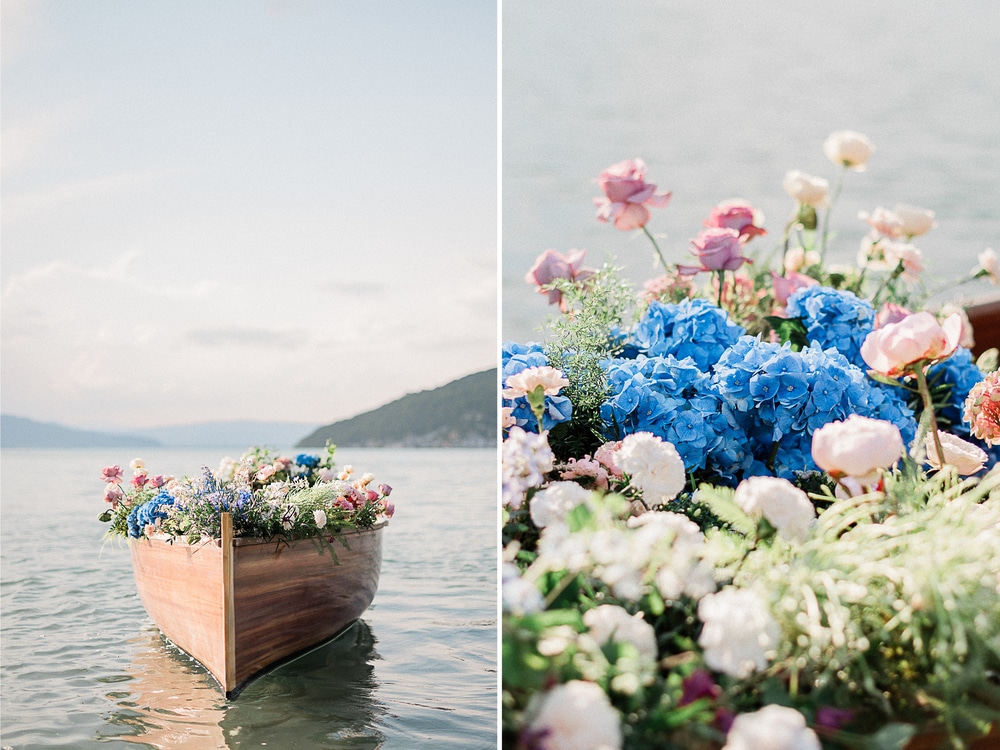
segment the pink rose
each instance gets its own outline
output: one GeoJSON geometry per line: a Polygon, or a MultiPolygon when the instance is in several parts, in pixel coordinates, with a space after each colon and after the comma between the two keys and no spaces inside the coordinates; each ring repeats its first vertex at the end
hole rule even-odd
{"type": "Polygon", "coordinates": [[[713,208],[708,219],[703,222],[704,226],[711,228],[730,228],[736,230],[742,238],[748,240],[758,235],[763,235],[767,232],[758,224],[763,222],[759,213],[746,201],[736,199],[722,202],[713,208]]]}
{"type": "Polygon", "coordinates": [[[956,314],[950,315],[941,326],[931,313],[922,311],[910,315],[895,323],[891,323],[869,333],[861,347],[862,358],[874,371],[890,377],[895,377],[905,372],[918,363],[927,363],[946,358],[956,350],[962,334],[962,318],[956,314]]]}
{"type": "MultiPolygon", "coordinates": [[[[974,474],[983,469],[989,457],[981,448],[950,433],[944,432],[938,432],[944,457],[944,463],[954,467],[960,475],[966,476],[974,474]]],[[[925,437],[926,460],[935,470],[940,470],[942,466],[932,432],[925,437]]]]}
{"type": "Polygon", "coordinates": [[[263,466],[256,472],[255,479],[259,482],[265,482],[275,475],[276,471],[273,465],[268,464],[263,466]]]}
{"type": "Polygon", "coordinates": [[[671,193],[656,192],[656,185],[645,182],[646,164],[640,159],[618,162],[603,171],[596,181],[606,196],[594,199],[594,204],[598,207],[597,218],[602,222],[613,221],[615,228],[625,231],[641,228],[648,222],[650,215],[647,206],[658,208],[665,207],[671,198],[671,193]]]}
{"type": "Polygon", "coordinates": [[[876,329],[881,328],[891,323],[896,323],[911,314],[911,311],[895,303],[890,302],[886,302],[883,306],[880,312],[876,314],[874,326],[876,329]]]}
{"type": "Polygon", "coordinates": [[[123,478],[122,469],[116,465],[113,465],[102,468],[102,477],[106,483],[111,483],[120,482],[123,478]]]}
{"type": "Polygon", "coordinates": [[[774,296],[779,305],[783,306],[787,304],[788,299],[793,293],[799,289],[820,284],[817,280],[805,275],[795,272],[787,272],[786,276],[782,277],[772,271],[771,273],[772,279],[774,296]]]}
{"type": "Polygon", "coordinates": [[[919,274],[924,270],[921,251],[912,245],[888,240],[881,243],[882,250],[886,261],[891,269],[902,266],[902,277],[913,284],[919,281],[919,274]]]}
{"type": "Polygon", "coordinates": [[[131,482],[132,486],[137,489],[141,489],[147,484],[148,480],[148,476],[144,473],[136,473],[131,482]]]}
{"type": "Polygon", "coordinates": [[[743,244],[740,239],[740,234],[737,230],[729,228],[711,228],[702,231],[696,238],[691,241],[693,248],[692,252],[702,263],[702,267],[679,266],[683,273],[692,268],[698,271],[710,271],[735,270],[750,260],[742,255],[743,244]]]}
{"type": "Polygon", "coordinates": [[[831,422],[815,431],[813,435],[811,449],[813,459],[817,465],[835,479],[850,477],[865,485],[870,485],[878,482],[880,470],[890,467],[904,454],[904,444],[898,428],[889,422],[853,414],[844,421],[831,422]]]}
{"type": "Polygon", "coordinates": [[[108,484],[105,489],[104,494],[104,501],[111,503],[113,509],[116,509],[119,502],[123,496],[122,490],[116,485],[108,484]]]}
{"type": "Polygon", "coordinates": [[[293,466],[294,462],[291,458],[282,456],[274,459],[273,465],[276,472],[287,471],[293,466]]]}
{"type": "Polygon", "coordinates": [[[378,485],[378,489],[383,497],[388,497],[392,491],[392,487],[387,484],[383,483],[378,485]]]}
{"type": "Polygon", "coordinates": [[[153,488],[159,488],[163,486],[166,482],[166,478],[162,475],[154,475],[149,481],[153,488]]]}
{"type": "Polygon", "coordinates": [[[394,509],[394,504],[390,503],[386,503],[384,507],[384,515],[389,518],[393,518],[395,507],[394,509]]]}
{"type": "Polygon", "coordinates": [[[586,254],[585,250],[572,250],[565,256],[552,249],[548,249],[536,259],[535,263],[527,273],[525,279],[527,283],[537,285],[539,293],[548,295],[550,304],[559,304],[564,313],[566,308],[562,292],[557,289],[544,289],[558,279],[567,279],[574,282],[579,282],[591,277],[594,273],[593,269],[581,267],[586,254]]]}

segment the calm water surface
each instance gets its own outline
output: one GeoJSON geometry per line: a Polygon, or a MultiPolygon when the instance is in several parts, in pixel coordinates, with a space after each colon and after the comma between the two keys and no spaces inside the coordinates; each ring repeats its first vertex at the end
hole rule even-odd
{"type": "MultiPolygon", "coordinates": [[[[742,196],[763,210],[769,235],[752,243],[770,252],[792,207],[780,184],[787,170],[798,169],[836,181],[837,171],[823,154],[821,144],[833,130],[850,129],[865,133],[877,146],[866,173],[849,173],[832,217],[831,260],[853,263],[866,228],[857,212],[905,202],[936,211],[939,227],[913,243],[923,251],[931,289],[969,272],[986,246],[1000,251],[1000,90],[996,60],[1000,18],[995,0],[914,3],[906,0],[817,0],[807,3],[767,0],[723,4],[692,0],[506,0],[503,4],[503,336],[520,341],[535,340],[551,309],[523,280],[534,258],[546,249],[587,249],[589,266],[601,265],[612,252],[635,287],[655,274],[651,246],[642,234],[623,233],[596,221],[591,199],[600,193],[593,181],[605,166],[636,156],[647,161],[649,180],[674,193],[669,207],[654,210],[649,229],[659,237],[667,261],[690,263],[689,243],[716,202],[742,196]]],[[[963,288],[969,296],[997,295],[997,288],[981,282],[963,288]]]]}
{"type": "MultiPolygon", "coordinates": [[[[19,749],[100,747],[281,748],[482,748],[496,747],[497,706],[496,549],[496,453],[492,450],[449,450],[341,449],[337,465],[350,464],[392,485],[397,512],[385,533],[382,576],[374,604],[359,622],[339,639],[263,676],[232,701],[225,701],[204,669],[170,644],[153,627],[136,595],[127,547],[103,540],[100,468],[111,462],[127,467],[133,451],[4,451],[2,457],[2,717],[2,746],[19,749]]],[[[151,471],[181,475],[216,466],[226,451],[160,449],[140,452],[151,471]]]]}

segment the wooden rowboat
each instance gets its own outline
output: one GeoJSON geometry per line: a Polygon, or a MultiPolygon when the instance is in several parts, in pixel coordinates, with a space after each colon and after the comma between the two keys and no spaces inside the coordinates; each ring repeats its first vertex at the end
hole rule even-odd
{"type": "Polygon", "coordinates": [[[345,532],[343,542],[333,540],[336,562],[309,539],[291,542],[234,537],[231,515],[223,513],[222,538],[192,545],[165,537],[133,540],[130,546],[136,587],[145,609],[164,636],[203,665],[214,676],[228,699],[236,695],[254,677],[337,636],[359,618],[370,605],[377,589],[381,566],[383,521],[371,529],[345,532]]]}

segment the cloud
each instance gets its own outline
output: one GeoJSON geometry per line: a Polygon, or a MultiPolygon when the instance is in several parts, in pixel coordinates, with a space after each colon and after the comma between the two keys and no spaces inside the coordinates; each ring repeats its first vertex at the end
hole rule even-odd
{"type": "Polygon", "coordinates": [[[310,333],[302,329],[273,329],[242,327],[215,327],[188,330],[184,335],[187,340],[197,345],[214,348],[222,348],[232,346],[266,349],[291,350],[301,348],[309,339],[310,333]]]}

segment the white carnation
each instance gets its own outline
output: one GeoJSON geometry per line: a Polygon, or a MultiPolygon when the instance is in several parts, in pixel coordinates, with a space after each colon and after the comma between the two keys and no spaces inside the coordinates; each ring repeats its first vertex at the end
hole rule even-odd
{"type": "Polygon", "coordinates": [[[741,714],[736,717],[727,735],[726,744],[722,750],[821,750],[821,745],[815,732],[806,726],[806,721],[802,714],[793,708],[772,704],[764,707],[756,712],[741,714]]]}
{"type": "Polygon", "coordinates": [[[712,669],[742,679],[766,667],[780,636],[780,629],[765,601],[754,592],[746,589],[726,588],[719,592],[705,596],[699,601],[698,614],[704,625],[698,644],[704,649],[705,662],[712,669]]]}
{"type": "Polygon", "coordinates": [[[539,529],[558,524],[564,524],[570,511],[587,501],[591,493],[575,482],[569,481],[558,481],[551,484],[531,497],[530,515],[533,522],[539,529]]]}
{"type": "Polygon", "coordinates": [[[686,477],[684,464],[674,446],[647,432],[639,432],[626,437],[614,455],[614,461],[621,470],[630,476],[631,484],[641,490],[644,499],[649,505],[663,504],[675,498],[684,487],[686,477]]]}
{"type": "Polygon", "coordinates": [[[756,476],[747,479],[740,483],[735,492],[735,502],[748,514],[757,517],[763,516],[778,532],[785,539],[803,542],[809,537],[811,526],[816,517],[815,508],[805,492],[794,486],[787,479],[765,476],[756,476]]]}
{"type": "Polygon", "coordinates": [[[584,624],[588,627],[590,636],[597,644],[602,646],[610,642],[629,643],[635,647],[641,659],[650,663],[655,663],[658,654],[655,631],[643,618],[642,613],[631,615],[622,607],[615,605],[601,605],[586,612],[583,618],[584,624]]]}
{"type": "Polygon", "coordinates": [[[594,683],[575,680],[555,687],[541,695],[537,703],[529,708],[529,713],[534,715],[527,729],[544,736],[543,746],[548,750],[619,750],[623,744],[621,719],[604,690],[594,683]]]}

